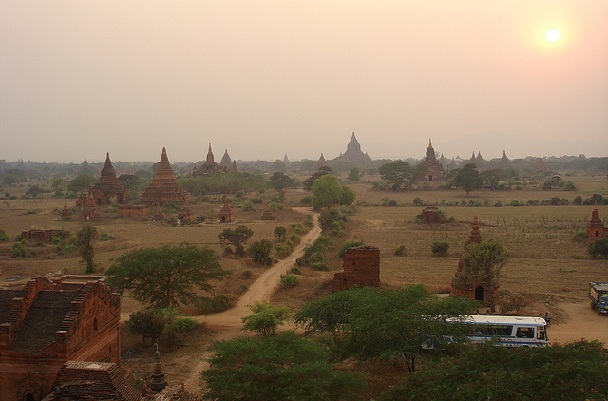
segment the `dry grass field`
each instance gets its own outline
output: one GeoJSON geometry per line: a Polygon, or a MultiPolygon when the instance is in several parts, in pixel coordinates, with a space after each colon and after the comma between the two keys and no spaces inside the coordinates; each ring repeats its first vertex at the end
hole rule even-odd
{"type": "MultiPolygon", "coordinates": [[[[359,240],[381,249],[381,281],[383,287],[392,288],[420,282],[432,293],[447,293],[465,242],[469,235],[473,218],[477,215],[483,239],[498,239],[509,252],[510,258],[503,271],[500,288],[525,295],[532,302],[524,312],[528,314],[540,314],[550,310],[557,325],[565,324],[583,309],[589,313],[589,326],[604,333],[591,338],[606,338],[608,322],[589,312],[586,292],[589,280],[608,281],[608,261],[593,259],[587,255],[586,244],[573,241],[574,234],[584,230],[595,205],[572,205],[573,198],[578,195],[585,199],[596,193],[608,197],[608,182],[605,177],[574,176],[567,178],[577,185],[577,192],[544,191],[533,185],[510,191],[475,191],[468,196],[462,191],[447,191],[435,189],[396,193],[371,191],[369,183],[351,185],[357,196],[356,212],[349,220],[345,236],[334,240],[334,249],[329,257],[330,271],[320,272],[303,267],[297,288],[278,290],[272,301],[296,309],[304,302],[329,294],[332,275],[341,269],[341,261],[337,256],[338,247],[347,240],[359,240]],[[437,225],[415,223],[424,206],[413,206],[415,202],[437,206],[453,222],[437,225]],[[566,198],[571,204],[562,206],[509,206],[514,199],[525,205],[530,200],[548,200],[554,197],[566,198]],[[447,257],[434,257],[431,252],[432,243],[439,240],[450,243],[447,257]],[[394,256],[394,247],[405,245],[405,257],[394,256]],[[388,200],[395,200],[396,206],[385,206],[388,200]]],[[[163,222],[151,222],[109,217],[93,224],[106,240],[97,240],[95,261],[101,274],[116,258],[133,249],[161,244],[187,242],[206,246],[222,254],[216,235],[225,228],[245,224],[255,232],[251,242],[265,238],[272,239],[275,226],[282,225],[292,232],[291,224],[305,224],[306,217],[291,210],[308,193],[298,190],[287,193],[284,210],[276,211],[277,219],[272,221],[259,220],[266,203],[275,194],[267,194],[263,203],[254,205],[258,210],[245,212],[235,204],[236,222],[228,225],[212,222],[221,205],[217,203],[192,202],[192,216],[205,215],[206,222],[194,225],[175,227],[163,222]]],[[[0,228],[9,235],[10,241],[0,245],[0,285],[5,287],[23,283],[28,277],[50,273],[84,273],[84,266],[77,255],[57,256],[50,246],[33,247],[27,250],[36,257],[10,258],[10,250],[13,240],[20,232],[31,228],[62,229],[74,233],[85,224],[75,216],[72,221],[61,221],[58,214],[65,202],[59,199],[0,201],[0,228]]],[[[165,369],[175,372],[172,380],[187,380],[212,338],[222,338],[222,332],[213,332],[204,327],[185,340],[185,346],[163,355],[165,369]]],[[[226,281],[216,283],[216,293],[238,296],[265,270],[244,259],[222,258],[222,266],[233,273],[226,281]]],[[[153,369],[153,353],[139,344],[139,338],[123,330],[123,348],[127,351],[124,361],[136,374],[144,376],[153,369]]],[[[141,308],[140,304],[126,296],[123,300],[123,318],[141,308]]],[[[608,206],[598,206],[600,217],[608,225],[608,206]]],[[[192,314],[194,310],[187,308],[183,313],[192,314]]]]}

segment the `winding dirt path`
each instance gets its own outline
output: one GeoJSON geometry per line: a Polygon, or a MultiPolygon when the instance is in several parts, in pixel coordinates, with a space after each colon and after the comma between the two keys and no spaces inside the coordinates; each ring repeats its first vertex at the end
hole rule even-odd
{"type": "MultiPolygon", "coordinates": [[[[247,292],[240,297],[235,307],[227,311],[218,314],[193,316],[190,317],[202,323],[217,333],[213,339],[220,340],[229,340],[236,337],[242,333],[241,329],[242,325],[241,318],[250,314],[251,312],[248,306],[260,301],[269,301],[279,285],[281,276],[286,274],[289,269],[293,267],[296,259],[302,256],[306,247],[312,243],[321,233],[321,229],[318,223],[318,214],[313,212],[311,208],[297,207],[292,210],[313,217],[313,228],[303,237],[301,242],[290,256],[278,262],[260,276],[251,286],[247,292]]],[[[192,370],[184,384],[186,388],[194,389],[199,387],[199,376],[201,371],[207,368],[208,364],[204,360],[208,354],[201,355],[200,362],[192,366],[192,370]]]]}

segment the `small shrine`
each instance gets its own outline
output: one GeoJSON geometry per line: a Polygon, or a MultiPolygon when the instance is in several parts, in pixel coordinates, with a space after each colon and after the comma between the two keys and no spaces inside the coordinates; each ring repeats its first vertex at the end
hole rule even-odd
{"type": "Polygon", "coordinates": [[[171,201],[177,205],[183,205],[188,200],[188,194],[179,184],[169,162],[165,148],[163,146],[161,154],[161,160],[154,177],[152,181],[145,189],[141,195],[141,200],[143,204],[154,206],[162,206],[171,201]]]}
{"type": "MultiPolygon", "coordinates": [[[[473,220],[470,236],[464,244],[465,254],[459,260],[457,270],[451,282],[451,291],[450,295],[468,298],[482,302],[484,306],[489,306],[490,298],[489,290],[485,282],[471,279],[467,273],[468,266],[465,262],[465,256],[467,252],[468,245],[472,243],[481,243],[482,239],[479,227],[478,217],[476,215],[473,220]]],[[[495,296],[500,285],[496,284],[493,289],[495,296]]]]}
{"type": "Polygon", "coordinates": [[[270,209],[271,208],[266,208],[260,218],[263,220],[275,220],[276,218],[270,209]]]}
{"type": "Polygon", "coordinates": [[[64,207],[62,211],[60,213],[61,220],[70,220],[72,215],[72,211],[67,207],[67,201],[64,201],[64,207]]]}
{"type": "Polygon", "coordinates": [[[120,204],[124,204],[128,203],[128,190],[118,181],[117,176],[109,157],[109,153],[107,153],[104,165],[101,172],[101,177],[91,189],[92,193],[97,205],[107,205],[115,202],[120,204]]]}
{"type": "Polygon", "coordinates": [[[228,223],[233,221],[233,215],[231,206],[228,197],[224,196],[223,201],[223,205],[219,213],[219,217],[218,221],[221,223],[228,223]]]}
{"type": "Polygon", "coordinates": [[[191,213],[191,209],[189,206],[188,202],[185,202],[181,208],[178,213],[178,218],[182,223],[190,221],[191,213]]]}
{"type": "Polygon", "coordinates": [[[592,216],[590,221],[588,222],[587,227],[588,239],[593,240],[603,238],[608,234],[608,232],[606,228],[603,224],[599,217],[599,212],[596,207],[592,212],[592,216]]]}
{"type": "Polygon", "coordinates": [[[366,246],[348,249],[343,256],[343,272],[334,274],[332,285],[332,292],[346,290],[357,286],[380,287],[380,252],[379,248],[366,246]]]}
{"type": "Polygon", "coordinates": [[[85,188],[78,198],[76,202],[77,207],[81,210],[81,215],[83,219],[87,221],[94,220],[98,220],[102,217],[98,206],[95,200],[91,191],[87,188],[85,188]]]}

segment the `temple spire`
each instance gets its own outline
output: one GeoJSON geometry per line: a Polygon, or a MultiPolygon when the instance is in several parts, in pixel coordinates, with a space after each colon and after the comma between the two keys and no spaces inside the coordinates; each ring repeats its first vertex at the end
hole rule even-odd
{"type": "Polygon", "coordinates": [[[158,343],[156,343],[156,349],[157,347],[155,358],[155,369],[150,379],[149,383],[149,387],[153,392],[158,393],[164,389],[167,385],[167,381],[165,379],[162,369],[160,357],[160,353],[158,347],[158,343]]]}

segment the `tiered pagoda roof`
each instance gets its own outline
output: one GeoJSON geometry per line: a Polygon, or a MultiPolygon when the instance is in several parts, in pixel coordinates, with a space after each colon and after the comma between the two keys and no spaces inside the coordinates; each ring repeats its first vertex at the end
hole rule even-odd
{"type": "Polygon", "coordinates": [[[161,206],[169,202],[180,205],[184,204],[188,198],[188,193],[180,186],[172,169],[167,156],[165,147],[162,147],[161,160],[153,180],[143,192],[141,196],[142,203],[150,205],[161,206]]]}
{"type": "Polygon", "coordinates": [[[128,202],[128,191],[117,179],[116,172],[109,158],[109,153],[107,153],[105,162],[102,170],[100,180],[90,189],[97,204],[110,204],[114,201],[121,204],[124,204],[128,202]]]}

